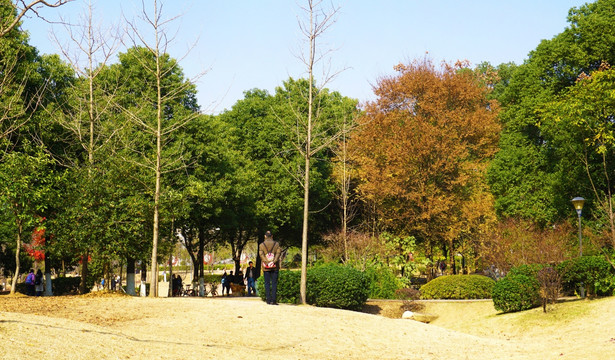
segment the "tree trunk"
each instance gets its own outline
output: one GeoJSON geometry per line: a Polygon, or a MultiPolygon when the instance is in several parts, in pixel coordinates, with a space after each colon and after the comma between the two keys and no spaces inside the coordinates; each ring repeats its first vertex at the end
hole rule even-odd
{"type": "Polygon", "coordinates": [[[173,295],[173,284],[174,286],[173,277],[173,266],[172,259],[173,261],[173,256],[172,253],[169,257],[169,284],[168,297],[172,297],[173,295]]]}
{"type": "MultiPolygon", "coordinates": [[[[309,147],[309,140],[307,145],[308,151],[305,157],[305,170],[304,193],[304,206],[303,217],[302,240],[302,252],[301,250],[302,258],[301,267],[300,290],[301,303],[305,305],[307,302],[307,298],[306,294],[307,290],[307,272],[308,240],[308,228],[309,206],[309,170],[310,166],[309,147]]],[[[309,111],[311,114],[311,105],[309,111]]],[[[311,87],[310,89],[310,96],[311,94],[311,87]]]]}
{"type": "Polygon", "coordinates": [[[19,260],[21,245],[21,236],[23,228],[21,221],[19,219],[15,222],[17,222],[17,226],[18,230],[16,242],[17,242],[16,253],[16,259],[15,257],[16,265],[15,272],[12,281],[10,294],[15,294],[15,291],[20,271],[20,258],[19,260]]]}
{"type": "MultiPolygon", "coordinates": [[[[44,276],[45,286],[44,285],[45,290],[44,295],[47,296],[53,296],[52,289],[52,282],[51,275],[52,263],[53,259],[49,256],[49,251],[45,251],[45,260],[44,258],[45,266],[45,272],[44,276]]],[[[47,243],[46,241],[46,245],[50,245],[47,243]]]]}
{"type": "Polygon", "coordinates": [[[199,274],[198,273],[199,291],[199,296],[203,297],[205,289],[204,288],[204,257],[205,235],[205,230],[201,227],[198,234],[199,240],[199,246],[197,259],[199,274]]]}
{"type": "Polygon", "coordinates": [[[81,276],[81,280],[79,290],[80,294],[85,294],[87,293],[89,289],[87,289],[87,282],[86,282],[88,275],[88,262],[89,254],[86,250],[86,252],[82,257],[81,276]]]}
{"type": "Polygon", "coordinates": [[[135,290],[135,259],[133,258],[127,258],[126,283],[126,293],[130,295],[136,295],[135,290]]]}
{"type": "MultiPolygon", "coordinates": [[[[146,288],[147,280],[147,265],[145,261],[141,261],[141,269],[140,276],[141,274],[140,291],[140,296],[146,296],[147,294],[146,288]]],[[[151,295],[151,281],[150,283],[150,297],[151,295]]],[[[154,279],[152,279],[152,282],[154,282],[154,279]]],[[[154,277],[154,275],[151,276],[154,277]]]]}
{"type": "Polygon", "coordinates": [[[261,261],[259,251],[260,246],[264,241],[264,230],[261,228],[258,229],[257,240],[256,259],[255,264],[256,274],[255,281],[259,276],[260,278],[261,270],[261,261]]]}

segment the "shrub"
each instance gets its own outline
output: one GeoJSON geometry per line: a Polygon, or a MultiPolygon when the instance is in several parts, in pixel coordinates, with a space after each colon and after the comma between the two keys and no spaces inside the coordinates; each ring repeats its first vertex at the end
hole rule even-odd
{"type": "Polygon", "coordinates": [[[421,296],[425,299],[479,299],[490,298],[495,281],[488,277],[480,275],[449,275],[447,276],[441,276],[429,282],[421,287],[421,296]]]}
{"type": "Polygon", "coordinates": [[[389,267],[368,267],[364,273],[369,282],[369,298],[378,299],[391,299],[396,297],[396,291],[401,288],[401,283],[393,273],[389,267]]]}
{"type": "Polygon", "coordinates": [[[538,281],[539,285],[539,292],[544,312],[548,311],[547,310],[547,305],[550,301],[553,305],[560,296],[561,288],[561,278],[558,272],[554,268],[550,266],[546,266],[537,272],[536,277],[538,281]]]}
{"type": "Polygon", "coordinates": [[[321,307],[327,307],[356,310],[360,309],[367,300],[369,293],[369,282],[364,273],[354,268],[333,263],[329,263],[309,270],[307,275],[307,299],[308,303],[321,307]]]}
{"type": "Polygon", "coordinates": [[[58,295],[77,294],[79,290],[80,280],[81,282],[81,277],[59,277],[52,280],[52,287],[54,295],[58,295]]]}
{"type": "MultiPolygon", "coordinates": [[[[297,304],[300,300],[300,281],[301,273],[297,271],[283,270],[279,272],[277,290],[277,301],[281,303],[297,304]]],[[[266,301],[266,296],[264,282],[264,276],[260,276],[257,281],[256,284],[257,293],[263,301],[266,301]]]]}
{"type": "Polygon", "coordinates": [[[522,274],[508,274],[508,275],[494,284],[492,293],[492,297],[495,309],[504,312],[512,312],[526,310],[539,305],[540,303],[539,284],[535,277],[529,276],[522,274]]]}
{"type": "Polygon", "coordinates": [[[541,270],[548,265],[538,264],[525,264],[515,267],[511,268],[509,272],[510,275],[524,275],[530,277],[536,277],[540,270],[541,270]]]}
{"type": "Polygon", "coordinates": [[[579,287],[582,282],[588,295],[611,295],[613,292],[613,275],[612,268],[608,261],[603,256],[584,256],[577,258],[567,260],[558,265],[557,269],[560,274],[564,290],[569,293],[574,293],[575,289],[579,287]]]}
{"type": "Polygon", "coordinates": [[[420,291],[416,289],[412,288],[404,288],[396,290],[395,294],[397,299],[406,300],[419,300],[421,296],[420,291]]]}
{"type": "MultiPolygon", "coordinates": [[[[52,280],[52,291],[53,295],[57,296],[62,295],[67,295],[78,294],[81,277],[59,277],[52,280]]],[[[26,287],[25,283],[17,283],[16,292],[26,294],[26,287]]]]}

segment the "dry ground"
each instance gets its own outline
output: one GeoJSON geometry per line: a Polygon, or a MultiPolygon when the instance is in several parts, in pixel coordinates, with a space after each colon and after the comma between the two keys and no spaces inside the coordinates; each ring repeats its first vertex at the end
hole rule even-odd
{"type": "Polygon", "coordinates": [[[578,358],[597,359],[613,358],[615,354],[615,299],[587,300],[559,304],[545,315],[540,308],[521,313],[498,315],[490,301],[466,302],[427,302],[425,311],[440,316],[430,324],[385,317],[400,315],[399,302],[390,301],[370,302],[365,310],[380,315],[307,306],[267,305],[255,298],[162,298],[156,299],[120,296],[82,296],[37,298],[0,296],[0,359],[326,359],[574,359],[578,358]]]}

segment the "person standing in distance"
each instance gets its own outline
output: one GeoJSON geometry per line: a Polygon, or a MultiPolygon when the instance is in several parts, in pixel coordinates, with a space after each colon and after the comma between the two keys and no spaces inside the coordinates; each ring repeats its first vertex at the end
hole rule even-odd
{"type": "Polygon", "coordinates": [[[246,270],[244,278],[246,282],[247,286],[248,296],[256,295],[255,281],[257,274],[252,261],[249,261],[249,266],[246,270]]]}
{"type": "Polygon", "coordinates": [[[273,305],[277,305],[277,283],[280,265],[280,261],[281,249],[279,243],[273,240],[272,233],[268,230],[265,234],[265,241],[259,245],[259,256],[261,260],[263,270],[265,287],[266,298],[267,304],[273,305]]]}

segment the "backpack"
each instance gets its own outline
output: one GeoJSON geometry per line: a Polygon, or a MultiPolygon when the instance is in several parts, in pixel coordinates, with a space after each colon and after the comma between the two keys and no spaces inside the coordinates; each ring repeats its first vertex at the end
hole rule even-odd
{"type": "Polygon", "coordinates": [[[38,275],[38,273],[35,277],[35,281],[34,284],[36,285],[40,285],[42,281],[42,275],[38,275]]]}
{"type": "Polygon", "coordinates": [[[272,252],[275,247],[275,242],[274,245],[271,250],[267,249],[266,245],[265,244],[265,248],[267,251],[265,257],[267,261],[268,262],[263,263],[263,267],[266,269],[272,269],[276,267],[276,264],[272,261],[274,261],[275,257],[274,253],[272,252]]]}

